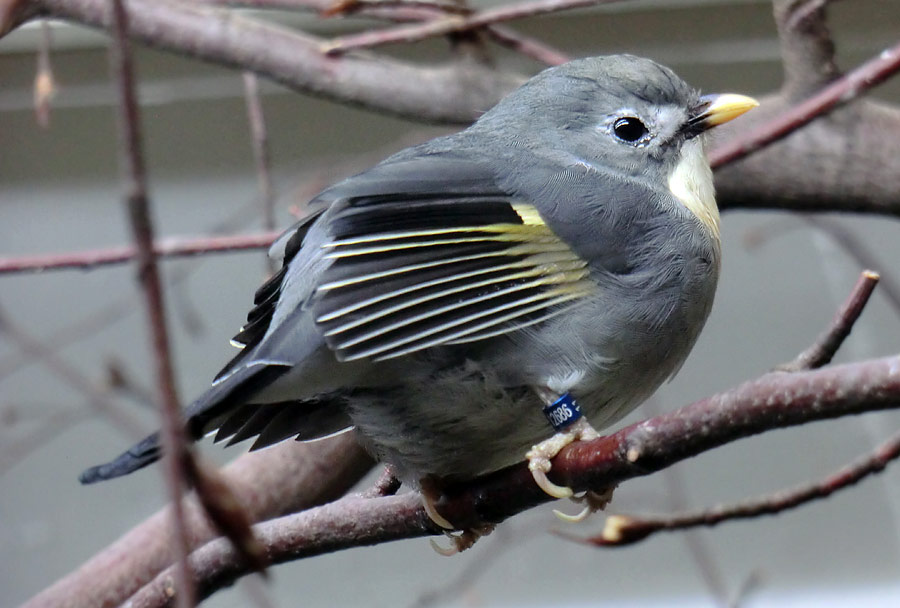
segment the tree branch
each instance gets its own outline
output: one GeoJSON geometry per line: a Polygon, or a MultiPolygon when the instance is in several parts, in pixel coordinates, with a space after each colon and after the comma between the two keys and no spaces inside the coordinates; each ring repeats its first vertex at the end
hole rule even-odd
{"type": "Polygon", "coordinates": [[[111,5],[113,32],[113,43],[110,48],[110,61],[114,80],[119,92],[118,115],[120,148],[119,155],[128,212],[137,255],[137,277],[143,291],[151,339],[158,395],[158,405],[161,421],[161,434],[164,451],[164,475],[172,509],[172,533],[176,559],[177,603],[180,608],[192,608],[196,604],[194,588],[187,566],[187,557],[189,553],[188,529],[181,499],[186,487],[184,467],[191,457],[186,442],[184,424],[176,391],[166,321],[161,279],[153,250],[154,232],[147,193],[139,110],[135,95],[134,73],[128,37],[128,15],[121,0],[112,0],[111,5]]]}
{"type": "MultiPolygon", "coordinates": [[[[0,274],[9,274],[71,269],[88,270],[101,266],[129,262],[137,256],[136,246],[126,246],[80,252],[0,257],[0,274]]],[[[154,241],[153,250],[157,257],[186,257],[212,253],[224,253],[266,248],[281,234],[280,230],[256,234],[186,238],[171,237],[154,241]]]]}
{"type": "Polygon", "coordinates": [[[783,138],[841,105],[851,102],[864,92],[880,84],[900,70],[900,43],[897,43],[849,73],[833,82],[801,102],[791,106],[787,110],[753,130],[744,132],[741,136],[733,138],[723,145],[717,147],[710,155],[710,164],[715,168],[721,168],[783,138]]]}
{"type": "Polygon", "coordinates": [[[835,62],[835,47],[827,25],[825,11],[829,0],[776,0],[773,4],[775,21],[779,32],[779,37],[784,73],[783,94],[792,101],[799,101],[826,85],[838,76],[839,72],[835,62]]]}
{"type": "Polygon", "coordinates": [[[450,15],[420,24],[400,26],[393,28],[363,32],[359,34],[334,38],[324,43],[320,49],[331,55],[393,43],[411,43],[438,36],[469,31],[486,26],[513,20],[579,8],[624,1],[622,0],[533,0],[529,2],[518,2],[476,12],[470,15],[450,15]]]}
{"type": "MultiPolygon", "coordinates": [[[[658,416],[593,441],[572,443],[553,460],[552,481],[578,490],[610,486],[635,477],[646,476],[681,461],[730,442],[770,430],[853,414],[892,408],[900,406],[900,355],[886,358],[791,374],[774,372],[671,413],[658,416]]],[[[442,533],[426,515],[418,493],[408,493],[400,496],[370,499],[348,497],[315,509],[255,525],[257,537],[266,545],[273,564],[354,547],[442,533]]],[[[461,486],[447,489],[437,504],[440,513],[459,526],[467,528],[500,521],[552,499],[536,486],[524,462],[461,486]]],[[[245,565],[227,542],[216,539],[193,553],[189,561],[202,598],[248,573],[245,565]]],[[[128,601],[135,608],[146,608],[171,605],[165,591],[173,573],[166,570],[128,601]]]]}
{"type": "Polygon", "coordinates": [[[872,475],[882,472],[890,462],[900,457],[900,433],[877,448],[870,454],[819,481],[784,490],[768,495],[732,505],[722,505],[700,511],[662,517],[650,517],[615,515],[608,517],[600,535],[581,540],[566,534],[567,538],[599,546],[623,546],[640,541],[659,531],[683,530],[701,526],[714,526],[727,520],[747,519],[780,513],[829,496],[838,491],[849,487],[872,475]]]}
{"type": "MultiPolygon", "coordinates": [[[[328,57],[320,51],[322,40],[275,25],[252,20],[226,11],[164,0],[129,0],[130,36],[147,45],[218,64],[252,71],[299,91],[333,100],[419,121],[467,124],[525,79],[518,76],[488,68],[475,62],[459,61],[439,67],[419,67],[397,60],[357,53],[339,58],[328,57]],[[389,86],[392,94],[384,95],[389,86]]],[[[33,0],[33,6],[43,14],[105,29],[110,27],[109,3],[105,0],[33,0]]]]}
{"type": "Polygon", "coordinates": [[[851,293],[836,314],[831,324],[812,345],[801,353],[792,361],[776,368],[780,371],[794,372],[798,371],[818,368],[829,363],[850,333],[880,279],[879,274],[872,271],[866,270],[861,275],[851,293]]]}
{"type": "MultiPolygon", "coordinates": [[[[223,470],[226,481],[247,511],[252,521],[262,521],[317,505],[340,497],[372,467],[372,461],[348,433],[334,438],[310,444],[287,441],[265,450],[243,454],[223,470]]],[[[172,563],[172,549],[168,539],[169,521],[168,510],[164,508],[124,535],[77,569],[25,603],[21,608],[79,608],[90,605],[105,606],[119,605],[172,563]]],[[[204,517],[196,499],[192,496],[185,500],[185,509],[190,532],[191,547],[195,549],[219,535],[204,517]]]]}

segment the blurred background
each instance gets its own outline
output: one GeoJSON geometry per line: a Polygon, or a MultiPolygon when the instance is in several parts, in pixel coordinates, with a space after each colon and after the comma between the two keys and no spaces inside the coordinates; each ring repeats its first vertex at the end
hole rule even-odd
{"type": "MultiPolygon", "coordinates": [[[[519,515],[464,555],[449,559],[434,554],[425,538],[344,552],[276,567],[269,588],[273,606],[716,606],[741,595],[745,606],[900,606],[900,480],[895,464],[883,474],[832,498],[771,518],[725,524],[712,530],[661,535],[627,549],[595,550],[550,534],[563,527],[545,507],[519,515]]],[[[0,278],[0,606],[15,606],[73,569],[163,505],[165,493],[157,468],[112,483],[82,488],[76,480],[81,469],[116,454],[132,440],[89,406],[91,396],[66,382],[59,370],[69,366],[104,387],[113,373],[128,378],[129,390],[113,393],[116,405],[153,431],[158,419],[144,397],[152,378],[145,321],[130,265],[0,278]],[[49,357],[21,347],[24,338],[50,350],[49,357]]],[[[30,25],[0,40],[0,256],[86,250],[131,243],[116,168],[115,94],[109,83],[105,36],[85,29],[54,23],[51,62],[59,86],[47,130],[37,126],[31,97],[41,28],[30,25]]],[[[707,328],[680,375],[624,423],[683,405],[761,374],[803,350],[825,326],[863,269],[829,237],[790,212],[730,212],[723,215],[724,263],[718,298],[707,328]]],[[[160,237],[259,230],[260,204],[240,73],[140,48],[136,56],[152,202],[160,237]]],[[[576,56],[628,51],[662,61],[702,90],[760,95],[780,87],[781,67],[770,3],[762,0],[662,0],[625,3],[518,22],[514,26],[576,56]]],[[[900,416],[893,412],[823,423],[741,441],[618,489],[609,512],[661,512],[733,501],[824,476],[900,429],[900,416]]],[[[365,168],[396,150],[446,131],[317,100],[262,82],[264,109],[269,133],[279,227],[293,222],[289,211],[338,178],[365,168]]],[[[241,324],[267,268],[263,252],[257,251],[163,262],[178,383],[184,403],[202,391],[233,351],[227,340],[241,324]]],[[[841,67],[850,68],[898,40],[900,4],[893,0],[859,0],[834,4],[829,13],[841,67]]],[[[845,361],[896,353],[900,344],[900,314],[879,289],[838,358],[845,361]]],[[[874,252],[886,277],[900,280],[900,226],[894,218],[826,216],[852,231],[874,252]]],[[[316,34],[332,35],[360,28],[361,20],[318,20],[310,14],[275,15],[316,34]]],[[[222,608],[248,605],[247,581],[206,601],[208,606],[222,608]]],[[[390,51],[424,60],[445,56],[446,42],[438,40],[390,51]]],[[[530,75],[543,67],[498,49],[498,60],[530,75]]],[[[874,97],[900,103],[900,79],[875,89],[874,97]]],[[[243,451],[204,444],[203,452],[222,463],[243,451]]],[[[585,536],[600,531],[602,514],[565,532],[585,536]]]]}

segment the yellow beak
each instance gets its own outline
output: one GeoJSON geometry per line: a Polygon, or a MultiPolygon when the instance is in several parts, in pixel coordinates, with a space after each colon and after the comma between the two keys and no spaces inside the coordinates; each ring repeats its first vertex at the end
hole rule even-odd
{"type": "Polygon", "coordinates": [[[700,102],[692,112],[687,126],[691,136],[701,133],[711,128],[728,122],[738,117],[759,105],[759,101],[747,96],[729,93],[708,95],[701,97],[700,102]]]}

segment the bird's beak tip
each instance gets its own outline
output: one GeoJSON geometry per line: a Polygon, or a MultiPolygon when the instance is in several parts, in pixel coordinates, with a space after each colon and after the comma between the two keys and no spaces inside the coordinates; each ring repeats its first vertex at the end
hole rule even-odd
{"type": "Polygon", "coordinates": [[[759,102],[754,98],[739,94],[728,93],[724,94],[716,94],[703,96],[696,115],[692,118],[691,122],[705,130],[728,122],[759,106],[759,102]]]}

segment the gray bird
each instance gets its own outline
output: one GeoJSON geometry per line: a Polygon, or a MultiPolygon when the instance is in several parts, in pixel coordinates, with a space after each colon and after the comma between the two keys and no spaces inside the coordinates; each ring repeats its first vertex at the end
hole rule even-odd
{"type": "MultiPolygon", "coordinates": [[[[353,428],[362,444],[404,480],[415,485],[424,478],[464,480],[528,459],[537,483],[555,497],[571,496],[571,490],[554,485],[546,477],[551,458],[570,441],[592,437],[638,405],[678,370],[695,342],[712,306],[720,265],[719,218],[702,133],[757,106],[755,100],[739,95],[702,96],[668,69],[646,59],[622,55],[582,59],[540,72],[462,132],[403,150],[374,167],[325,190],[311,202],[319,210],[284,233],[269,253],[284,265],[257,293],[246,324],[232,342],[243,347],[185,413],[190,437],[196,440],[211,432],[232,444],[255,436],[254,450],[292,437],[306,441],[353,428]]],[[[152,435],[109,463],[84,471],[82,483],[121,477],[160,458],[158,435],[152,435]]]]}

